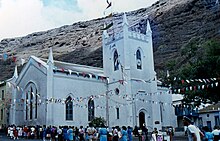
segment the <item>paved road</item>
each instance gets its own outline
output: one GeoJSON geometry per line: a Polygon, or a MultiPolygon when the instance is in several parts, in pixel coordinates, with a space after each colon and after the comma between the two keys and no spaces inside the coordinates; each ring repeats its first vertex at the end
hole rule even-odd
{"type": "MultiPolygon", "coordinates": [[[[0,135],[0,141],[14,141],[14,140],[9,138],[6,136],[4,136],[0,135]]],[[[20,139],[16,141],[41,141],[43,140],[35,139],[31,139],[33,140],[29,139],[20,139]]]]}
{"type": "MultiPolygon", "coordinates": [[[[178,132],[180,133],[175,133],[174,138],[173,136],[173,141],[187,141],[187,137],[185,136],[184,135],[182,132],[178,132]]],[[[8,137],[3,134],[0,134],[0,141],[13,141],[13,140],[8,138],[8,137]]],[[[35,139],[31,139],[33,140],[29,139],[20,139],[17,141],[41,141],[43,140],[35,139]]],[[[138,138],[136,137],[133,138],[134,141],[138,141],[138,138]]]]}
{"type": "Polygon", "coordinates": [[[184,135],[186,134],[183,132],[175,132],[175,134],[173,138],[173,141],[188,141],[188,137],[184,135]]]}

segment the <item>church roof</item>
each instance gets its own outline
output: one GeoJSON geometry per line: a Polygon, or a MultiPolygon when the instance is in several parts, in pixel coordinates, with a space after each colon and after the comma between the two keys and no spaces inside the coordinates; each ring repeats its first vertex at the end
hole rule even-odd
{"type": "MultiPolygon", "coordinates": [[[[102,68],[94,67],[83,65],[76,64],[70,63],[54,60],[53,63],[53,71],[56,72],[70,74],[74,74],[78,76],[81,76],[86,77],[99,79],[104,80],[108,78],[104,76],[104,72],[102,68]]],[[[49,67],[49,64],[47,64],[47,59],[41,58],[39,58],[35,56],[30,56],[29,60],[23,68],[17,80],[16,80],[18,84],[21,78],[22,78],[24,74],[26,69],[28,68],[29,64],[33,61],[37,62],[33,64],[38,64],[37,67],[40,68],[46,75],[46,71],[49,67]]]]}
{"type": "Polygon", "coordinates": [[[54,61],[54,66],[58,68],[59,69],[69,70],[74,71],[88,73],[94,74],[102,76],[104,76],[104,72],[102,68],[95,67],[83,65],[76,64],[63,62],[59,61],[54,61]]]}
{"type": "MultiPolygon", "coordinates": [[[[54,71],[64,72],[64,73],[68,72],[69,73],[70,71],[74,73],[74,72],[79,73],[89,74],[102,77],[105,77],[104,74],[103,68],[94,67],[90,66],[83,65],[70,63],[54,60],[54,71]]],[[[47,62],[46,64],[47,59],[42,58],[38,58],[34,56],[31,57],[33,58],[38,62],[40,62],[43,66],[48,67],[47,62]]]]}
{"type": "Polygon", "coordinates": [[[47,68],[48,67],[46,62],[45,62],[39,58],[35,56],[31,56],[29,57],[35,60],[35,61],[39,63],[43,66],[47,68]]]}
{"type": "Polygon", "coordinates": [[[199,109],[199,113],[208,113],[220,111],[220,102],[218,102],[218,103],[210,105],[200,110],[199,109]]]}

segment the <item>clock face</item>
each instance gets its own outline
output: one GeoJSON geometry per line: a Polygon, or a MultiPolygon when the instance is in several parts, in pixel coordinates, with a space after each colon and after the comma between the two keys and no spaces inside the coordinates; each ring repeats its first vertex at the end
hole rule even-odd
{"type": "Polygon", "coordinates": [[[115,94],[118,95],[119,93],[119,89],[117,87],[115,90],[115,94]]]}
{"type": "Polygon", "coordinates": [[[140,66],[141,66],[141,60],[139,59],[137,59],[137,65],[140,66]]]}

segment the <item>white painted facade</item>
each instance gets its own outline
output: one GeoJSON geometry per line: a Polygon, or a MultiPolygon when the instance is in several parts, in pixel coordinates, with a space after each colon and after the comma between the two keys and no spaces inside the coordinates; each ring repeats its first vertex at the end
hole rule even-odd
{"type": "Polygon", "coordinates": [[[212,129],[216,126],[220,126],[220,102],[218,102],[218,103],[210,105],[206,106],[208,107],[203,107],[203,108],[199,110],[199,117],[197,122],[199,127],[206,126],[210,127],[208,128],[212,130],[214,130],[212,129]]]}
{"type": "Polygon", "coordinates": [[[154,70],[153,50],[152,41],[152,32],[148,21],[146,35],[129,30],[129,26],[125,14],[123,20],[122,30],[112,37],[105,30],[103,33],[103,68],[98,68],[56,61],[53,60],[52,49],[51,49],[48,61],[46,62],[32,55],[29,60],[19,75],[16,81],[17,87],[13,94],[12,113],[10,123],[18,125],[26,124],[33,125],[39,124],[54,125],[62,125],[87,126],[89,121],[88,118],[88,102],[91,97],[94,102],[94,117],[105,117],[109,126],[123,125],[128,126],[142,126],[143,122],[148,127],[150,131],[155,127],[160,129],[164,126],[176,126],[176,120],[172,106],[172,96],[167,88],[157,86],[156,72],[154,70]],[[73,120],[66,120],[66,106],[65,102],[69,95],[72,99],[73,105],[73,120]]]}
{"type": "Polygon", "coordinates": [[[217,111],[213,111],[205,113],[199,113],[198,125],[204,126],[208,126],[209,128],[213,130],[214,126],[219,126],[220,124],[220,119],[219,121],[220,114],[220,110],[215,110],[217,111]]]}
{"type": "Polygon", "coordinates": [[[2,129],[4,127],[8,126],[10,109],[10,103],[12,92],[12,88],[9,82],[13,81],[13,78],[12,78],[10,79],[9,79],[3,82],[0,82],[0,129],[2,129]]]}

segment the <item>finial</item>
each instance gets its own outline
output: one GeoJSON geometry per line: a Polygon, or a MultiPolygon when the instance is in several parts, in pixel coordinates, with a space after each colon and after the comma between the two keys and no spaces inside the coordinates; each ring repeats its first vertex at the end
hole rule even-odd
{"type": "Polygon", "coordinates": [[[124,13],[123,16],[123,27],[125,25],[129,25],[127,20],[126,13],[124,13]]]}
{"type": "Polygon", "coordinates": [[[18,78],[18,75],[17,66],[16,64],[13,77],[16,78],[18,78]]]}
{"type": "MultiPolygon", "coordinates": [[[[107,30],[104,30],[103,33],[104,38],[108,38],[109,36],[107,32],[107,30]]],[[[104,24],[104,29],[106,28],[106,24],[104,24]]]]}
{"type": "Polygon", "coordinates": [[[151,33],[152,33],[152,31],[150,25],[149,19],[147,19],[147,28],[146,32],[151,33]]]}

